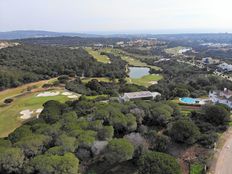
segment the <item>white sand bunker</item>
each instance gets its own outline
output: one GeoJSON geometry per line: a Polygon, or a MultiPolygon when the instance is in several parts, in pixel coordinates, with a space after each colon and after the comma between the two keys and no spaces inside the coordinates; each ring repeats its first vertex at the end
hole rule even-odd
{"type": "Polygon", "coordinates": [[[73,95],[71,92],[63,92],[62,95],[68,96],[73,95]]]}
{"type": "Polygon", "coordinates": [[[60,92],[56,91],[58,92],[44,92],[37,95],[37,97],[43,97],[56,96],[60,94],[60,92]]]}
{"type": "Polygon", "coordinates": [[[154,85],[157,84],[159,83],[156,81],[151,81],[148,83],[154,85]]]}
{"type": "Polygon", "coordinates": [[[28,119],[32,117],[33,111],[31,111],[28,109],[29,110],[24,110],[19,113],[21,114],[20,118],[24,120],[28,119]]]}
{"type": "Polygon", "coordinates": [[[40,108],[36,110],[35,111],[27,109],[28,110],[24,110],[20,112],[21,116],[20,117],[21,119],[26,120],[32,118],[33,116],[37,116],[35,117],[38,118],[40,113],[41,113],[43,109],[41,108],[40,108]]]}
{"type": "Polygon", "coordinates": [[[71,95],[67,97],[73,99],[74,98],[78,98],[78,96],[76,95],[71,95]]]}

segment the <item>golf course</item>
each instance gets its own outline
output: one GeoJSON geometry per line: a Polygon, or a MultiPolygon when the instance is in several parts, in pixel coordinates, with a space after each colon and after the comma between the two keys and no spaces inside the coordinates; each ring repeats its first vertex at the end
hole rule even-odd
{"type": "Polygon", "coordinates": [[[28,84],[19,87],[6,90],[0,92],[0,137],[5,137],[15,129],[24,123],[30,120],[35,118],[39,115],[43,108],[43,104],[47,101],[52,100],[63,102],[75,99],[80,95],[65,91],[65,89],[61,87],[49,88],[41,88],[45,84],[54,82],[57,79],[49,79],[51,80],[46,80],[28,84]],[[9,98],[14,100],[8,104],[4,103],[4,100],[9,98]]]}

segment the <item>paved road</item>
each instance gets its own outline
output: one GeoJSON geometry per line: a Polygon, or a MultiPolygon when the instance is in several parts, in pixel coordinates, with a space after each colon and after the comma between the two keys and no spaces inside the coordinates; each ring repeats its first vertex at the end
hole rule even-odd
{"type": "Polygon", "coordinates": [[[215,170],[214,174],[232,174],[232,135],[230,132],[230,135],[227,140],[220,152],[218,157],[215,170]]]}

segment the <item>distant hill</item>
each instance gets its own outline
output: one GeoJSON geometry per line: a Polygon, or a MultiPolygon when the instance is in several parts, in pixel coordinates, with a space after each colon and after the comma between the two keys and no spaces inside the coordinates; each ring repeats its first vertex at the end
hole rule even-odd
{"type": "Polygon", "coordinates": [[[0,40],[11,40],[18,39],[35,38],[53,37],[69,36],[72,37],[76,36],[81,37],[101,37],[98,35],[91,34],[73,33],[61,33],[57,32],[43,31],[25,30],[17,30],[19,31],[2,32],[0,32],[0,40]]]}

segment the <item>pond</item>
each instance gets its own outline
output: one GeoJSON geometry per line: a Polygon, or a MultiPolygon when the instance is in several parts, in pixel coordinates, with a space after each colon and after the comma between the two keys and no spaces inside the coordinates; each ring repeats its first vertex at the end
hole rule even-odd
{"type": "Polygon", "coordinates": [[[146,75],[147,75],[151,74],[149,73],[150,69],[146,67],[129,67],[129,74],[130,78],[140,78],[146,75]]]}

